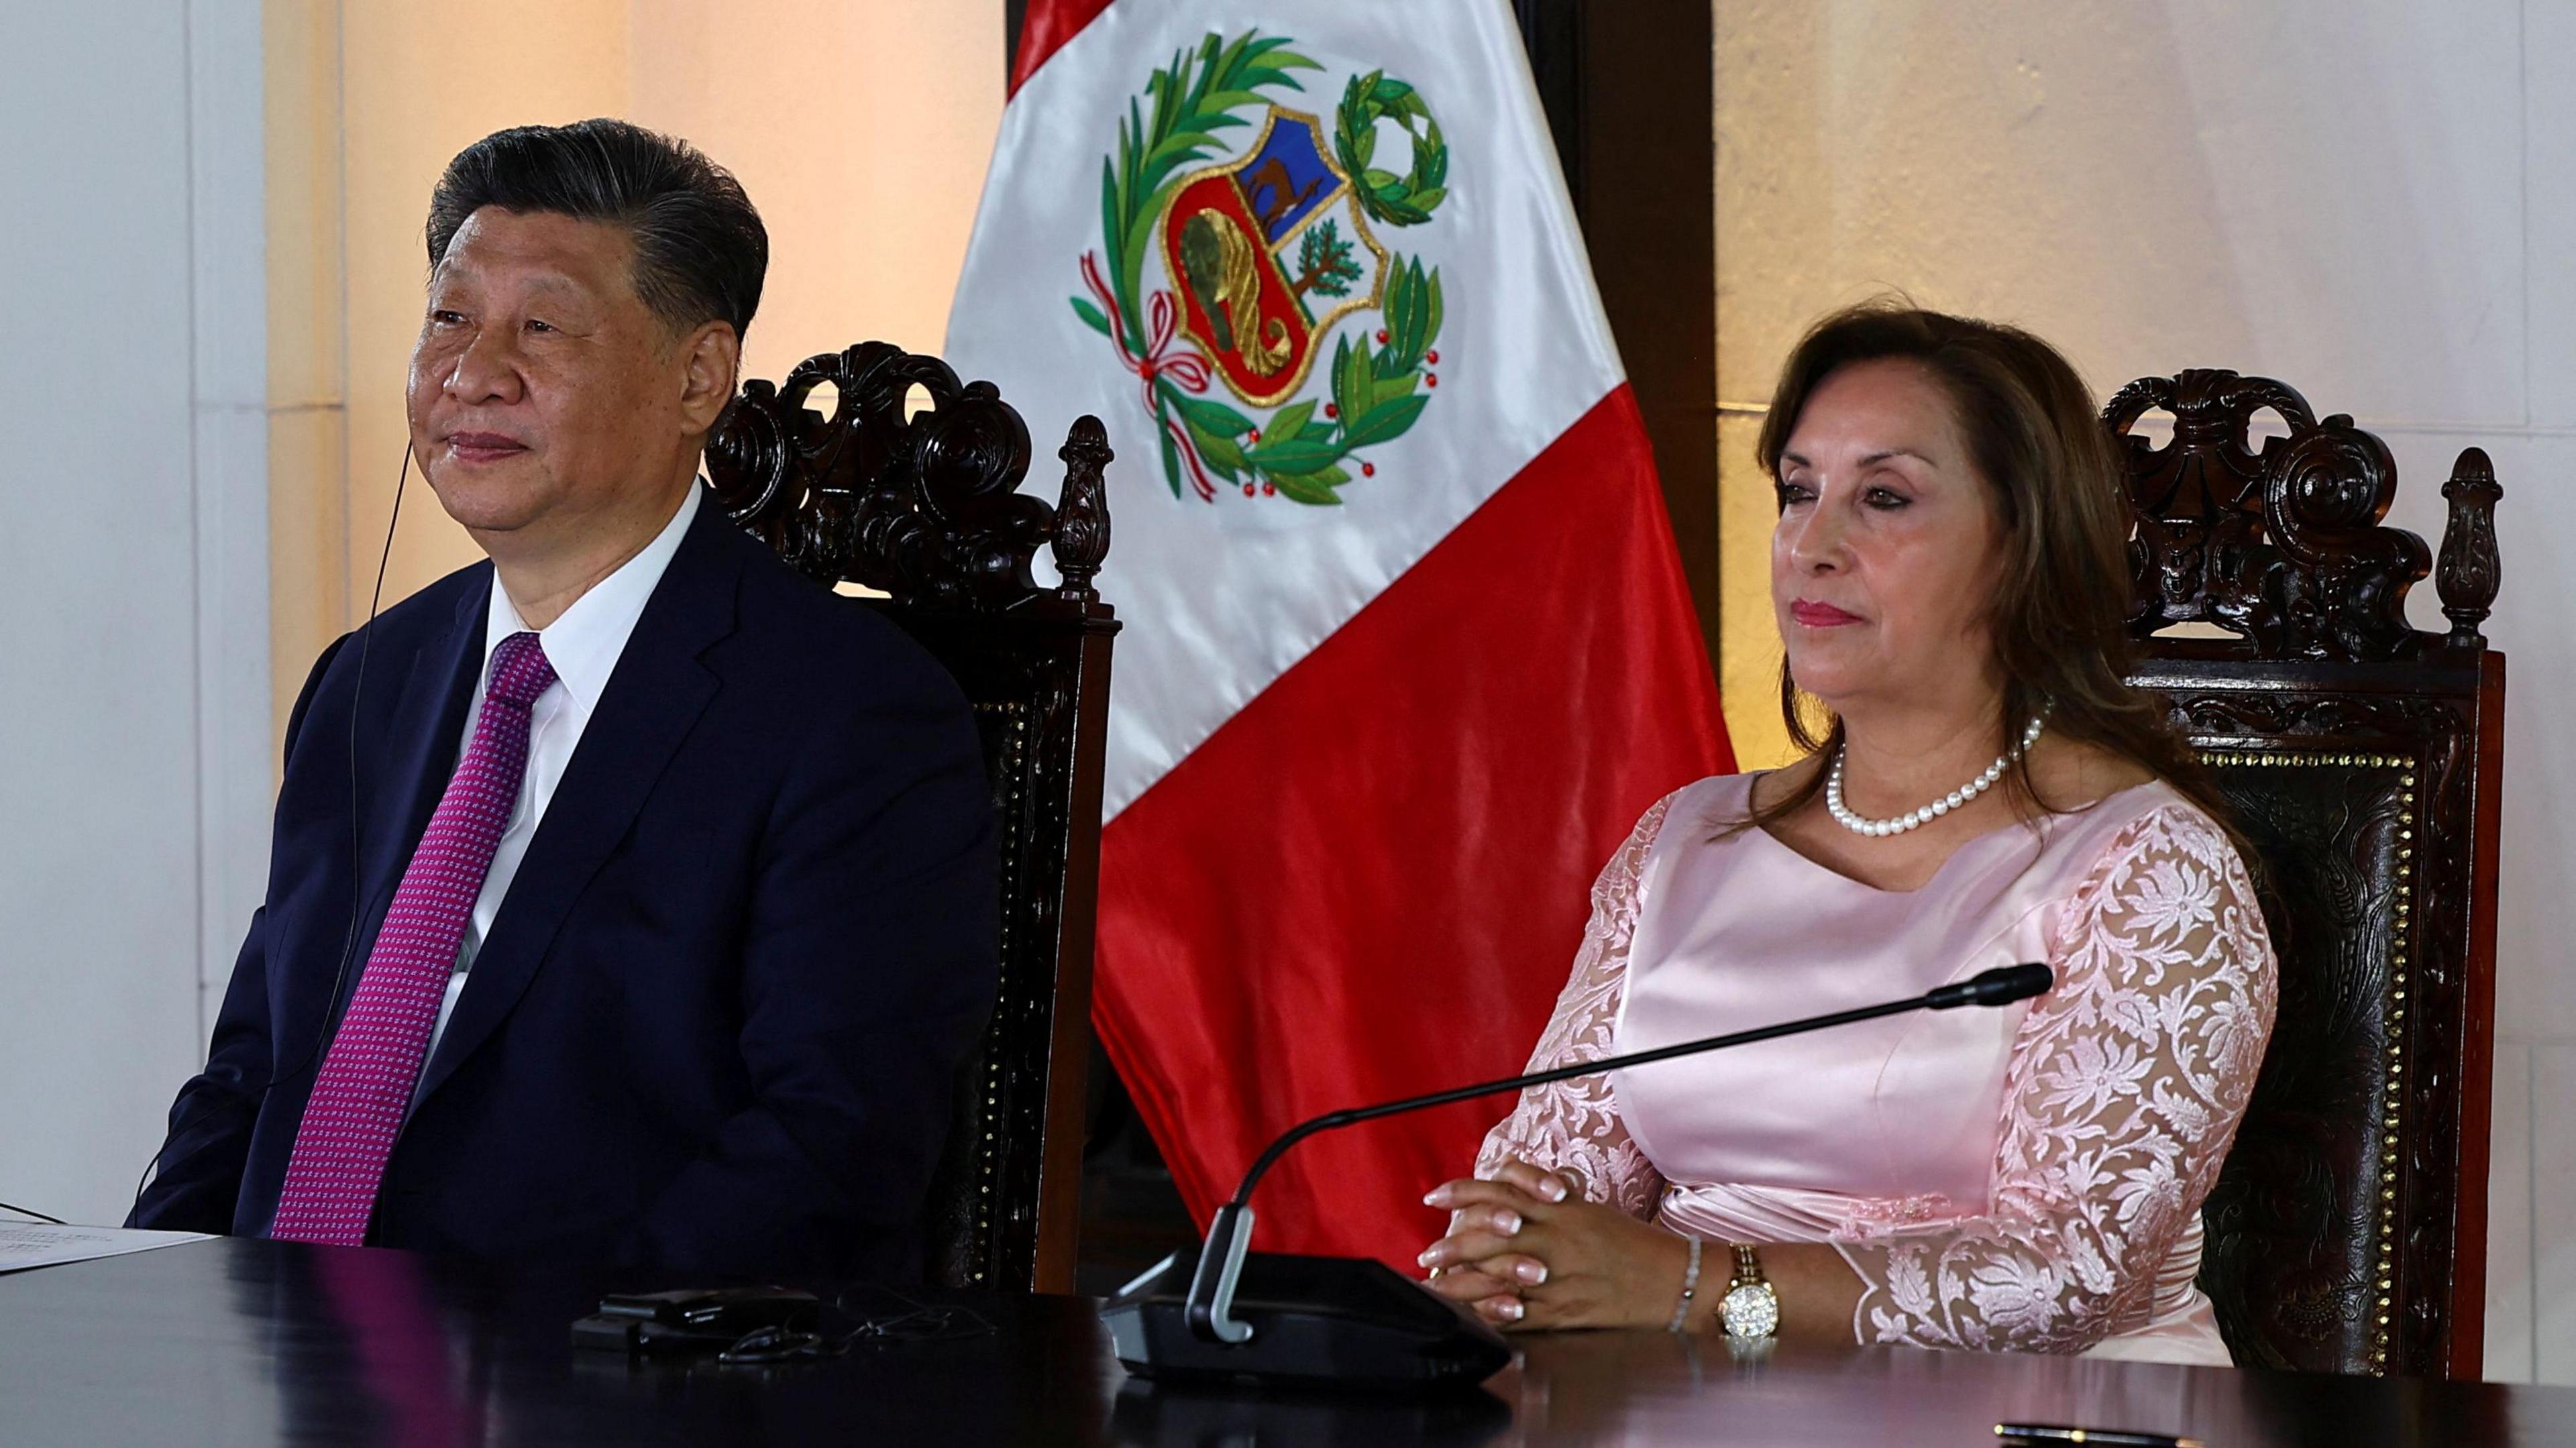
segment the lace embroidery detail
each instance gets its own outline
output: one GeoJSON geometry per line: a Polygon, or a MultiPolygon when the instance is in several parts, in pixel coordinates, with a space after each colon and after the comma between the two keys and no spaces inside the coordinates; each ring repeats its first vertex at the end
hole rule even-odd
{"type": "Polygon", "coordinates": [[[2224,834],[2198,811],[2168,804],[2126,827],[2060,914],[2051,945],[2060,984],[2034,1006],[2016,1033],[1989,1213],[1912,1231],[1864,1210],[1837,1241],[1867,1286],[1854,1320],[1861,1339],[1977,1349],[2078,1352],[2147,1322],[2161,1271],[2210,1191],[2253,1087],[2276,1010],[2276,965],[2251,882],[2224,834]]]}
{"type": "MultiPolygon", "coordinates": [[[[2050,943],[2060,984],[2026,1016],[2013,1045],[1989,1212],[1968,1216],[1937,1195],[1856,1202],[1835,1242],[1867,1285],[1854,1324],[1861,1340],[1969,1348],[2077,1352],[2148,1320],[2159,1277],[2213,1185],[2258,1072],[2276,1008],[2275,961],[2250,880],[2223,833],[2195,809],[2167,805],[2126,826],[2060,912],[2050,943]]],[[[1576,1176],[1588,1198],[1652,1220],[1667,1185],[1619,1119],[1607,1077],[1586,1077],[1530,1090],[1483,1141],[1476,1174],[1489,1175],[1509,1156],[1576,1176]]],[[[1528,1070],[1609,1055],[1638,910],[1641,872],[1673,799],[1652,808],[1597,880],[1583,946],[1528,1070]]]]}
{"type": "MultiPolygon", "coordinates": [[[[1568,1172],[1580,1181],[1588,1200],[1610,1204],[1638,1218],[1652,1218],[1664,1180],[1630,1136],[1616,1109],[1608,1077],[1588,1076],[1525,1090],[1513,1112],[1487,1134],[1477,1159],[1476,1176],[1489,1178],[1507,1158],[1520,1158],[1546,1170],[1568,1172]]],[[[1632,938],[1638,916],[1642,868],[1676,794],[1651,807],[1600,874],[1591,892],[1592,911],[1573,969],[1525,1071],[1543,1070],[1610,1055],[1632,938]]]]}
{"type": "Polygon", "coordinates": [[[1933,1193],[1894,1198],[1864,1199],[1851,1208],[1839,1238],[1858,1240],[1892,1234],[1900,1229],[1927,1223],[1954,1221],[1961,1215],[1956,1205],[1945,1195],[1933,1193]]]}

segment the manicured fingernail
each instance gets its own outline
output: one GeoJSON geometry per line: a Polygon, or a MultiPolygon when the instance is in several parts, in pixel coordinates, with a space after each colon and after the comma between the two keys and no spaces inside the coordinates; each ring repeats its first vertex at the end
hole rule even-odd
{"type": "Polygon", "coordinates": [[[1521,1217],[1515,1211],[1503,1210],[1496,1215],[1494,1222],[1496,1229],[1502,1234],[1508,1236],[1517,1234],[1523,1225],[1521,1217]]]}
{"type": "Polygon", "coordinates": [[[1535,1262],[1523,1262],[1516,1267],[1515,1274],[1523,1282],[1530,1285],[1540,1285],[1548,1280],[1548,1270],[1544,1264],[1535,1262]]]}
{"type": "Polygon", "coordinates": [[[1552,1202],[1562,1202],[1567,1196],[1568,1189],[1563,1181],[1550,1177],[1543,1181],[1541,1188],[1541,1194],[1552,1202]]]}
{"type": "Polygon", "coordinates": [[[1444,1186],[1436,1188],[1425,1194],[1423,1201],[1426,1206],[1440,1206],[1445,1204],[1447,1188],[1444,1186]]]}
{"type": "Polygon", "coordinates": [[[1516,1300],[1507,1299],[1495,1308],[1498,1316],[1510,1321],[1516,1321],[1523,1317],[1525,1310],[1524,1306],[1516,1300]]]}
{"type": "Polygon", "coordinates": [[[1423,1250],[1417,1258],[1418,1265],[1428,1268],[1437,1264],[1440,1256],[1436,1248],[1423,1250]]]}

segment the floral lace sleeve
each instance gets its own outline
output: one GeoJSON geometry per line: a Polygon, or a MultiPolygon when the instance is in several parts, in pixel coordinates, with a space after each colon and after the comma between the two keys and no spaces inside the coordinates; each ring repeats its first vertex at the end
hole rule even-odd
{"type": "MultiPolygon", "coordinates": [[[[1513,1112],[1487,1134],[1477,1158],[1476,1175],[1489,1176],[1508,1158],[1517,1157],[1547,1170],[1569,1172],[1583,1182],[1585,1197],[1649,1219],[1664,1187],[1661,1176],[1630,1137],[1618,1115],[1607,1077],[1588,1076],[1525,1090],[1513,1112]]],[[[1593,887],[1591,916],[1569,980],[1525,1069],[1536,1071],[1609,1055],[1624,982],[1630,942],[1638,915],[1641,872],[1673,800],[1670,796],[1651,807],[1603,870],[1593,887]]]]}
{"type": "Polygon", "coordinates": [[[2151,1309],[2159,1270],[2198,1212],[2226,1155],[2262,1061],[2276,1006],[2275,960],[2248,876],[2226,837],[2204,814],[2166,805],[2127,827],[2059,915],[2050,946],[2059,982],[2026,1016],[2013,1045],[1989,1214],[1921,1227],[1854,1227],[1840,1248],[1868,1285],[1854,1319],[1860,1340],[1980,1349],[2078,1352],[2143,1323],[2151,1309]]]}

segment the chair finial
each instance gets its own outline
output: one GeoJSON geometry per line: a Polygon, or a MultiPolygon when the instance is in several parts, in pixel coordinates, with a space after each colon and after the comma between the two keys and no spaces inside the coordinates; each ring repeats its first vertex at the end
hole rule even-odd
{"type": "Polygon", "coordinates": [[[2461,453],[2442,491],[2450,506],[2436,569],[2436,586],[2444,614],[2454,624],[2446,642],[2453,648],[2475,649],[2485,646],[2480,626],[2488,616],[2500,587],[2500,560],[2492,513],[2503,492],[2484,450],[2472,446],[2461,453]]]}
{"type": "Polygon", "coordinates": [[[1055,519],[1051,549],[1061,580],[1058,596],[1085,605],[1098,599],[1091,582],[1104,561],[1110,545],[1111,525],[1105,494],[1104,469],[1114,458],[1099,417],[1085,414],[1077,419],[1058,455],[1068,466],[1055,519]]]}

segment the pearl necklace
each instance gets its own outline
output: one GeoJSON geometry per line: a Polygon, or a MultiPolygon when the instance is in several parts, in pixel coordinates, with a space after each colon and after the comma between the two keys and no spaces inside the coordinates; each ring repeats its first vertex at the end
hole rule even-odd
{"type": "Polygon", "coordinates": [[[1862,817],[1848,807],[1843,796],[1844,751],[1839,752],[1829,771],[1824,793],[1828,810],[1837,823],[1858,834],[1881,837],[1909,832],[1971,801],[1993,786],[2010,766],[2036,742],[2044,726],[2044,718],[2033,717],[2018,744],[2001,755],[1971,783],[1903,816],[1877,821],[1862,817]]]}

